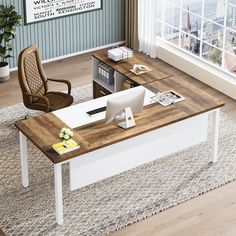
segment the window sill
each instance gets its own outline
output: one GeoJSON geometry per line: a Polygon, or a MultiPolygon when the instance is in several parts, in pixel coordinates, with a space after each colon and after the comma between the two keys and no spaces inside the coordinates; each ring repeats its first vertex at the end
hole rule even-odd
{"type": "Polygon", "coordinates": [[[209,64],[200,59],[193,55],[187,52],[185,52],[178,48],[166,42],[159,41],[157,51],[158,58],[159,58],[174,66],[197,79],[222,92],[223,93],[235,99],[236,99],[236,77],[228,73],[221,70],[215,66],[209,64]]]}

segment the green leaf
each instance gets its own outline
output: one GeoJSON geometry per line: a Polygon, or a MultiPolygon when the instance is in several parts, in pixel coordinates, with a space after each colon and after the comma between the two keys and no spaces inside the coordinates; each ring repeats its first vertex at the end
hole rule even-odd
{"type": "Polygon", "coordinates": [[[6,28],[5,26],[5,31],[11,33],[11,32],[13,29],[13,27],[11,26],[7,26],[6,28]]]}
{"type": "Polygon", "coordinates": [[[20,25],[21,24],[22,16],[18,14],[13,5],[7,5],[1,4],[0,7],[0,58],[6,59],[12,57],[9,53],[9,52],[13,51],[13,47],[12,43],[7,43],[9,42],[15,38],[16,30],[16,26],[20,25]]]}
{"type": "Polygon", "coordinates": [[[5,46],[9,48],[13,48],[14,47],[13,44],[9,44],[9,43],[5,46]]]}
{"type": "Polygon", "coordinates": [[[11,40],[12,36],[12,34],[7,32],[3,34],[3,37],[4,41],[9,42],[7,41],[11,40]]]}
{"type": "Polygon", "coordinates": [[[15,27],[14,29],[13,29],[9,32],[14,35],[15,35],[16,31],[15,27]]]}
{"type": "Polygon", "coordinates": [[[4,55],[4,59],[10,58],[14,57],[9,54],[5,56],[4,55]]]}
{"type": "Polygon", "coordinates": [[[0,34],[0,45],[2,42],[3,38],[3,34],[0,34]]]}
{"type": "Polygon", "coordinates": [[[3,27],[5,25],[6,21],[6,19],[0,17],[0,26],[3,27]]]}
{"type": "Polygon", "coordinates": [[[6,47],[4,47],[0,45],[0,54],[5,55],[6,53],[6,47]]]}

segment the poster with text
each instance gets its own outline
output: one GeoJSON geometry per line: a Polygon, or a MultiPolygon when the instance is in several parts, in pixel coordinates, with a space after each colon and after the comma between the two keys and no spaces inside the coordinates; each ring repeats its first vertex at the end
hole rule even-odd
{"type": "Polygon", "coordinates": [[[84,12],[101,9],[102,7],[102,0],[24,0],[25,8],[25,23],[27,24],[42,21],[51,19],[65,16],[84,12]]]}

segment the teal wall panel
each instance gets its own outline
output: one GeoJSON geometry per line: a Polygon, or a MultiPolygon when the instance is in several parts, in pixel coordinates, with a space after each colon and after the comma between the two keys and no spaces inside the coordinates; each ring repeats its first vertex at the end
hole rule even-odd
{"type": "MultiPolygon", "coordinates": [[[[18,56],[21,50],[32,44],[37,44],[40,49],[42,59],[44,60],[69,54],[74,53],[112,43],[124,40],[124,0],[103,0],[103,9],[74,15],[28,25],[24,25],[24,21],[17,29],[16,40],[14,40],[14,44],[15,48],[13,52],[15,58],[9,59],[10,67],[16,67],[17,65],[18,56]]],[[[24,16],[24,11],[23,0],[0,0],[0,4],[11,4],[15,6],[18,13],[24,16]]],[[[26,0],[29,1],[33,0],[26,0]]]]}

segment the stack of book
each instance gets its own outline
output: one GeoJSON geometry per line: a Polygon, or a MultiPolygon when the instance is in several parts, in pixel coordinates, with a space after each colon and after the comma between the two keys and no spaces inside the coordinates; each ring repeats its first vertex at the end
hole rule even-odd
{"type": "Polygon", "coordinates": [[[133,57],[133,51],[130,49],[126,47],[117,47],[119,48],[110,49],[108,52],[108,58],[109,58],[114,61],[116,62],[128,59],[132,57],[133,57]]]}
{"type": "Polygon", "coordinates": [[[123,91],[124,90],[135,87],[135,83],[129,80],[125,80],[122,86],[123,91]]]}
{"type": "Polygon", "coordinates": [[[105,83],[109,85],[113,85],[114,83],[114,70],[110,67],[104,63],[99,63],[98,68],[98,79],[99,79],[105,83]]]}
{"type": "Polygon", "coordinates": [[[67,146],[64,146],[64,143],[62,142],[55,144],[52,146],[55,151],[60,155],[64,154],[69,152],[80,148],[80,145],[77,143],[72,139],[71,139],[67,141],[67,146]]]}

